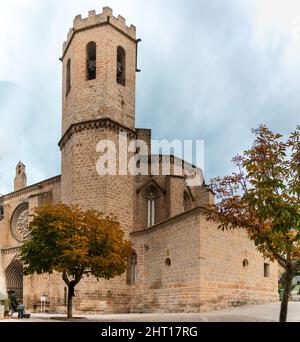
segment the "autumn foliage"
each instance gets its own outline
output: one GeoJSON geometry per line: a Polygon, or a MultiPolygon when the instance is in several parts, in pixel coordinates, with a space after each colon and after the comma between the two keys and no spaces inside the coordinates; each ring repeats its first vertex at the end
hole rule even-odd
{"type": "Polygon", "coordinates": [[[300,270],[300,126],[285,139],[282,135],[274,133],[265,126],[261,126],[253,132],[256,138],[251,149],[244,152],[242,156],[234,157],[233,162],[236,168],[236,172],[223,178],[216,178],[212,180],[210,185],[216,196],[218,202],[208,210],[208,219],[219,223],[219,227],[224,230],[240,228],[245,229],[250,239],[254,241],[257,248],[264,256],[272,261],[276,260],[286,271],[285,291],[283,297],[280,317],[280,321],[286,321],[287,317],[288,299],[290,294],[292,279],[300,270]]]}
{"type": "Polygon", "coordinates": [[[93,276],[97,278],[111,279],[124,273],[127,267],[127,260],[131,250],[130,242],[125,239],[124,233],[116,219],[110,217],[106,217],[93,210],[84,210],[77,206],[62,204],[54,205],[48,204],[35,210],[30,225],[30,238],[26,241],[22,247],[21,253],[24,264],[24,271],[25,275],[59,272],[69,289],[68,298],[68,317],[72,318],[72,299],[74,295],[75,286],[79,283],[84,276],[93,276]]]}

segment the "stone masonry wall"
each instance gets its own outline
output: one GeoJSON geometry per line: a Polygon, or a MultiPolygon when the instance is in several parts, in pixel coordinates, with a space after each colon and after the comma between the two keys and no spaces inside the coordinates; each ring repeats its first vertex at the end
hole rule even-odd
{"type": "MultiPolygon", "coordinates": [[[[158,187],[159,198],[156,203],[156,225],[147,229],[147,201],[143,192],[147,186],[148,176],[139,176],[119,175],[118,164],[120,159],[131,158],[133,154],[118,150],[118,132],[128,132],[129,142],[137,137],[149,142],[151,138],[151,130],[135,129],[136,32],[134,26],[127,26],[123,17],[114,17],[110,8],[105,7],[102,14],[96,15],[95,11],[90,11],[88,18],[76,17],[63,48],[62,127],[62,138],[59,144],[62,152],[62,175],[1,197],[0,204],[4,209],[4,218],[0,222],[0,242],[5,269],[15,258],[19,258],[19,248],[21,244],[10,232],[11,221],[17,208],[26,202],[29,212],[47,201],[78,204],[84,208],[93,208],[105,214],[113,214],[119,220],[127,238],[131,239],[138,257],[136,284],[127,285],[126,274],[109,281],[85,277],[75,290],[74,308],[76,313],[176,312],[199,312],[228,306],[277,300],[277,265],[263,259],[243,231],[220,232],[216,225],[206,221],[201,208],[196,208],[183,214],[183,193],[187,189],[183,175],[179,176],[174,170],[183,166],[182,160],[172,157],[171,176],[161,176],[166,160],[161,156],[152,156],[160,171],[154,179],[158,187]],[[100,155],[95,149],[100,140],[109,140],[116,145],[116,171],[119,176],[99,175],[95,169],[100,155]],[[96,44],[96,79],[87,81],[87,44],[93,40],[96,44]],[[126,50],[126,85],[117,84],[116,79],[118,45],[126,50]],[[66,94],[67,74],[67,62],[71,61],[71,91],[66,94]],[[264,277],[264,263],[269,263],[270,276],[264,277]]],[[[24,277],[24,300],[28,309],[39,300],[42,294],[48,295],[51,311],[65,313],[66,288],[59,274],[24,277]]],[[[194,199],[192,206],[204,205],[213,200],[213,194],[199,187],[191,192],[194,199]]]]}
{"type": "Polygon", "coordinates": [[[146,312],[195,312],[199,311],[200,305],[199,280],[200,275],[199,262],[200,235],[199,226],[199,217],[194,213],[190,212],[189,214],[184,214],[145,230],[131,234],[134,243],[134,247],[138,255],[138,284],[132,288],[132,310],[146,312]],[[167,263],[170,259],[170,265],[167,263]]]}
{"type": "Polygon", "coordinates": [[[225,232],[219,231],[217,225],[206,221],[205,217],[201,217],[200,226],[200,292],[201,310],[206,311],[231,306],[269,302],[278,300],[278,265],[269,261],[264,260],[263,256],[255,249],[254,243],[249,240],[243,230],[225,232]],[[270,264],[270,277],[264,277],[264,263],[270,264]],[[245,262],[246,266],[242,264],[245,262]]]}
{"type": "MultiPolygon", "coordinates": [[[[110,176],[108,175],[102,176],[97,173],[96,167],[97,161],[100,155],[96,150],[97,143],[102,139],[107,139],[117,144],[118,136],[118,132],[110,129],[95,129],[93,130],[84,130],[74,135],[66,144],[62,152],[62,201],[66,203],[78,204],[84,208],[93,208],[107,215],[111,214],[117,217],[120,222],[127,236],[133,228],[135,198],[134,193],[134,184],[132,176],[110,176]]],[[[84,312],[129,312],[130,306],[130,300],[128,287],[126,283],[126,274],[110,281],[98,281],[94,278],[85,278],[76,289],[76,296],[74,300],[74,305],[75,309],[84,312]]],[[[53,308],[62,301],[62,295],[61,290],[65,286],[60,279],[55,282],[56,289],[51,299],[53,308]]],[[[132,155],[128,154],[129,159],[132,155]]],[[[117,154],[119,157],[119,150],[117,154]]]]}
{"type": "Polygon", "coordinates": [[[62,94],[63,108],[62,135],[73,124],[84,121],[105,118],[109,118],[120,123],[125,126],[134,129],[135,127],[135,84],[136,62],[136,53],[135,30],[132,29],[128,36],[127,27],[120,16],[119,20],[113,18],[111,10],[106,8],[104,14],[100,17],[96,17],[91,11],[89,20],[78,19],[74,21],[75,30],[71,30],[72,40],[70,37],[68,47],[64,46],[63,65],[63,81],[62,94]],[[96,42],[96,79],[92,80],[87,80],[86,64],[87,58],[87,44],[92,41],[96,42]],[[121,85],[116,82],[117,58],[117,46],[122,46],[126,52],[126,86],[121,85]],[[66,96],[67,65],[69,58],[71,62],[71,92],[66,96]],[[111,21],[112,25],[98,25],[107,21],[107,16],[111,16],[111,21]],[[123,30],[116,29],[117,26],[123,30]]]}
{"type": "Polygon", "coordinates": [[[265,260],[256,250],[253,243],[249,240],[243,231],[229,232],[221,232],[215,224],[207,222],[200,207],[192,210],[144,231],[133,233],[132,237],[138,254],[138,271],[139,279],[138,283],[132,290],[132,311],[153,312],[161,311],[168,312],[192,312],[207,311],[232,306],[248,304],[269,302],[278,300],[277,284],[278,276],[278,265],[265,260]],[[264,263],[268,263],[270,267],[270,277],[264,277],[264,263]],[[168,258],[172,261],[170,267],[165,263],[168,258]],[[248,261],[248,267],[243,266],[244,259],[248,261]]]}

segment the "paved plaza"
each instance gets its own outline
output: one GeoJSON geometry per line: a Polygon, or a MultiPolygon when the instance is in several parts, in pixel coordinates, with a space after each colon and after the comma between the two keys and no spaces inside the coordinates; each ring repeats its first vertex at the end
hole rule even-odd
{"type": "MultiPolygon", "coordinates": [[[[223,310],[207,313],[162,314],[130,314],[108,315],[87,315],[82,317],[85,321],[94,322],[103,322],[107,323],[112,322],[277,322],[279,317],[280,303],[271,303],[262,305],[248,306],[223,310]]],[[[1,322],[62,322],[62,315],[48,314],[32,314],[30,319],[25,319],[21,320],[13,318],[1,322]]],[[[289,310],[288,321],[293,322],[300,322],[300,302],[289,302],[289,310]]]]}

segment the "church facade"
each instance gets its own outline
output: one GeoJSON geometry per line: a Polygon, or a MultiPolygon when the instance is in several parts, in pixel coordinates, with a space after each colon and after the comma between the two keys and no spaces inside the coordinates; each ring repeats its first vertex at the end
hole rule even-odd
{"type": "MultiPolygon", "coordinates": [[[[61,152],[61,175],[28,186],[25,165],[21,162],[17,165],[13,192],[0,197],[0,245],[8,289],[14,289],[18,297],[23,299],[28,309],[39,304],[40,296],[46,296],[48,309],[53,312],[65,312],[67,295],[65,285],[59,274],[23,276],[23,267],[19,255],[20,246],[29,236],[28,226],[32,209],[48,202],[77,204],[84,208],[93,208],[103,213],[117,216],[128,238],[132,241],[133,249],[126,274],[109,281],[84,278],[75,290],[74,307],[77,312],[102,313],[153,312],[197,312],[250,303],[260,303],[278,300],[277,286],[278,282],[278,265],[265,260],[256,250],[243,231],[220,232],[216,224],[207,222],[203,208],[214,200],[213,193],[204,185],[188,186],[185,174],[179,175],[175,170],[186,167],[194,168],[174,156],[166,157],[160,155],[148,157],[144,161],[149,169],[149,174],[124,174],[118,169],[116,175],[100,175],[96,167],[99,156],[97,145],[99,141],[108,140],[119,146],[119,133],[125,133],[129,143],[136,140],[144,141],[151,152],[151,130],[135,128],[135,94],[137,63],[137,47],[136,30],[134,26],[127,26],[124,17],[114,17],[111,8],[105,7],[100,15],[91,10],[87,18],[75,17],[73,25],[64,44],[61,58],[63,69],[62,100],[62,133],[59,145],[61,152]],[[165,162],[170,164],[170,172],[167,176],[161,172],[165,162]],[[160,172],[153,174],[150,165],[155,162],[160,172]]],[[[127,156],[118,153],[119,158],[131,158],[135,152],[126,151],[127,156]]]]}

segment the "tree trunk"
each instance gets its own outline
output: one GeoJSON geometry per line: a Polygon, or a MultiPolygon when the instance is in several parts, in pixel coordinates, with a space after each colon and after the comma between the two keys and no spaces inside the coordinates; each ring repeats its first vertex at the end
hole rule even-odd
{"type": "Polygon", "coordinates": [[[65,283],[68,287],[68,291],[67,310],[67,318],[69,319],[73,318],[73,297],[75,297],[75,288],[82,278],[84,271],[82,270],[76,275],[74,280],[70,281],[66,272],[63,272],[62,277],[65,283]]]}
{"type": "Polygon", "coordinates": [[[68,288],[68,294],[67,311],[67,315],[68,319],[74,318],[73,317],[73,301],[74,291],[74,287],[71,285],[69,285],[68,288]]]}
{"type": "Polygon", "coordinates": [[[291,291],[293,277],[293,273],[289,270],[286,270],[284,286],[284,291],[281,303],[280,318],[280,322],[286,322],[287,320],[288,306],[289,298],[291,291]]]}

